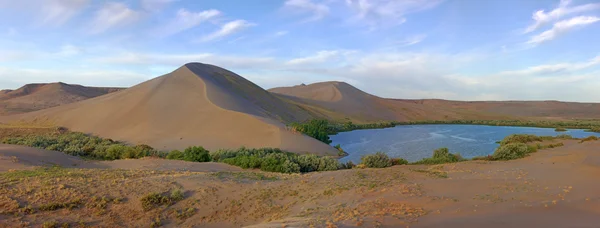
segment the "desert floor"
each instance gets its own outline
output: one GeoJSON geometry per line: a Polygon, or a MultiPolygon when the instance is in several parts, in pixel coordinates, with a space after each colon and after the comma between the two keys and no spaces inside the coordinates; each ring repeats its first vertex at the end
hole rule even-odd
{"type": "Polygon", "coordinates": [[[600,141],[580,143],[574,140],[566,140],[564,147],[542,150],[524,159],[504,162],[473,161],[432,166],[408,165],[379,169],[357,169],[328,172],[289,175],[245,170],[219,163],[193,163],[155,159],[109,161],[86,161],[60,153],[10,145],[0,145],[0,227],[60,227],[67,224],[71,227],[244,227],[434,227],[600,227],[600,141]],[[158,193],[167,200],[144,206],[141,199],[151,193],[158,193]],[[183,192],[183,199],[170,197],[179,190],[183,192]]]}

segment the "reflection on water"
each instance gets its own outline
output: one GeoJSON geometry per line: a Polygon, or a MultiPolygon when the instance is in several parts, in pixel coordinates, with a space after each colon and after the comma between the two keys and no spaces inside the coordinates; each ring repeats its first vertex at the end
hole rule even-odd
{"type": "Polygon", "coordinates": [[[498,145],[496,142],[511,134],[533,134],[543,136],[553,136],[561,134],[568,134],[574,137],[581,138],[593,135],[600,136],[598,133],[589,132],[579,129],[568,130],[567,132],[555,132],[554,129],[548,128],[515,127],[495,126],[464,125],[410,125],[406,126],[399,126],[392,128],[382,129],[360,130],[340,133],[336,135],[331,136],[332,141],[332,145],[341,144],[342,148],[350,155],[340,160],[344,162],[350,160],[358,164],[362,155],[374,153],[378,151],[384,152],[393,157],[401,157],[411,161],[416,161],[426,157],[430,157],[433,150],[442,147],[448,147],[452,153],[459,152],[463,157],[468,158],[492,154],[498,145]]]}

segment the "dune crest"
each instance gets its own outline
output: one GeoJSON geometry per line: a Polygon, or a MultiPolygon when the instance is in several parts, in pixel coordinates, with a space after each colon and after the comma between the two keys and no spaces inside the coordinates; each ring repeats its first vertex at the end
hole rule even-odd
{"type": "Polygon", "coordinates": [[[28,84],[16,90],[4,90],[0,91],[0,115],[5,114],[16,114],[34,111],[71,103],[103,95],[121,90],[121,88],[95,87],[90,87],[68,84],[58,82],[60,83],[50,83],[28,84]]]}
{"type": "Polygon", "coordinates": [[[189,63],[170,73],[119,92],[98,97],[79,102],[21,115],[5,117],[9,120],[43,120],[78,131],[123,141],[133,144],[147,144],[159,150],[183,149],[193,145],[203,146],[210,150],[225,148],[238,148],[242,146],[253,148],[274,147],[295,152],[334,155],[338,152],[329,145],[303,135],[286,130],[285,125],[280,122],[281,119],[308,118],[308,114],[285,109],[286,107],[299,108],[290,104],[278,104],[284,102],[239,76],[216,66],[198,63],[189,63]]]}

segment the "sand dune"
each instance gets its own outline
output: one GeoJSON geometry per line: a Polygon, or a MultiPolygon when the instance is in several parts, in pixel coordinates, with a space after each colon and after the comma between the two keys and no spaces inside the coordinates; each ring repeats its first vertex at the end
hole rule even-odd
{"type": "Polygon", "coordinates": [[[486,120],[551,118],[552,119],[567,119],[578,118],[583,119],[600,118],[600,103],[585,103],[550,101],[455,101],[436,99],[387,99],[368,94],[344,82],[323,82],[307,85],[301,85],[290,87],[279,87],[268,90],[314,113],[314,115],[335,120],[340,120],[348,118],[356,122],[372,122],[385,120],[392,121],[437,120],[458,120],[462,119],[475,120],[486,119],[486,120]]]}
{"type": "Polygon", "coordinates": [[[478,119],[507,119],[507,117],[482,110],[473,110],[465,111],[450,107],[440,107],[433,105],[383,98],[372,95],[358,89],[349,84],[342,82],[323,82],[307,85],[302,85],[290,87],[281,87],[270,89],[269,91],[287,99],[325,118],[336,120],[342,120],[347,118],[356,122],[397,121],[426,120],[478,119]]]}
{"type": "Polygon", "coordinates": [[[63,126],[73,130],[124,141],[133,144],[148,144],[160,150],[182,149],[194,145],[200,145],[210,150],[225,148],[237,148],[244,146],[252,148],[275,147],[294,152],[334,155],[338,152],[330,146],[309,137],[286,130],[280,120],[300,120],[309,118],[309,114],[296,106],[288,104],[239,76],[216,66],[197,63],[189,63],[173,72],[122,91],[62,106],[20,115],[4,117],[4,121],[16,121],[16,120],[53,122],[56,126],[63,126]]]}
{"type": "Polygon", "coordinates": [[[79,85],[74,85],[62,83],[46,83],[41,84],[28,84],[16,90],[4,90],[0,91],[0,115],[5,114],[5,115],[22,113],[34,111],[79,101],[103,95],[121,90],[120,88],[87,87],[79,85]]]}

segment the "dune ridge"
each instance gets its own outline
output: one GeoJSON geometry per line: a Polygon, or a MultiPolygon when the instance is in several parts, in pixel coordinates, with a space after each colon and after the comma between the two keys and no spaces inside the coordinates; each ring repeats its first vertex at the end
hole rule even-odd
{"type": "MultiPolygon", "coordinates": [[[[73,130],[124,141],[133,144],[147,144],[159,150],[183,149],[193,145],[199,145],[211,150],[226,148],[232,149],[243,146],[252,148],[273,147],[299,153],[311,153],[329,155],[336,155],[338,151],[326,144],[306,136],[286,130],[285,126],[279,119],[308,118],[308,114],[284,109],[270,109],[271,102],[284,102],[237,75],[216,66],[198,63],[189,63],[170,73],[119,92],[57,107],[24,114],[4,117],[4,121],[38,121],[51,122],[58,126],[63,126],[73,130]],[[262,93],[262,98],[252,93],[262,93]],[[252,102],[248,97],[257,99],[252,102]]],[[[284,103],[283,107],[293,105],[284,103]]]]}
{"type": "Polygon", "coordinates": [[[98,87],[88,87],[79,85],[75,85],[58,82],[59,83],[46,83],[28,84],[16,90],[2,90],[0,93],[0,115],[5,115],[16,114],[40,110],[61,105],[75,102],[115,92],[122,90],[122,88],[98,87]]]}

